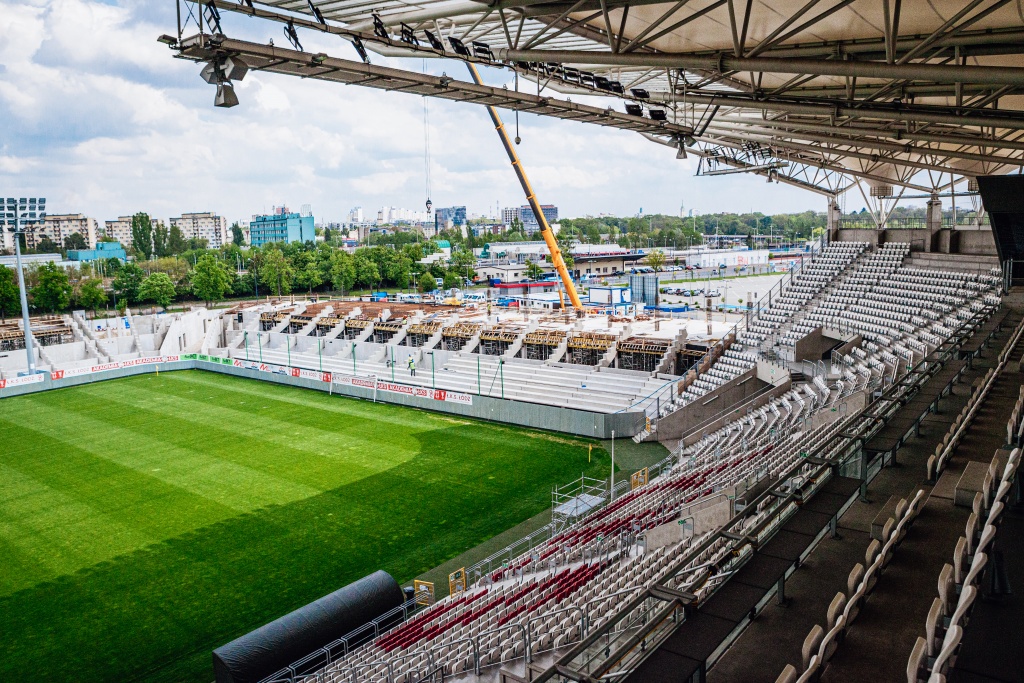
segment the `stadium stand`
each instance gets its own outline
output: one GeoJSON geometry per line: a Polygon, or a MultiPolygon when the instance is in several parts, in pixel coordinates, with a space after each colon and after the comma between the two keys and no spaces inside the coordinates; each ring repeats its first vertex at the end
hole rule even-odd
{"type": "MultiPolygon", "coordinates": [[[[865,367],[830,384],[819,376],[691,443],[680,442],[671,467],[651,481],[590,512],[496,570],[473,576],[468,590],[438,601],[396,628],[337,657],[316,675],[323,681],[418,681],[436,671],[483,676],[497,666],[510,677],[512,664],[540,666],[620,618],[639,594],[655,585],[703,600],[725,585],[731,572],[720,571],[727,564],[750,558],[751,545],[733,546],[733,539],[772,537],[783,519],[772,505],[758,502],[728,538],[717,535],[722,522],[699,527],[696,513],[723,500],[737,501],[737,508],[788,473],[810,471],[841,451],[846,432],[860,417],[833,409],[838,400],[888,387],[892,396],[915,396],[930,384],[938,387],[932,405],[961,374],[964,364],[952,360],[948,370],[917,375],[909,370],[952,339],[974,333],[998,305],[997,279],[971,273],[952,277],[899,268],[906,244],[869,252],[861,245],[841,245],[808,270],[782,303],[798,302],[778,324],[772,345],[781,345],[787,331],[828,302],[837,303],[857,290],[860,300],[882,302],[862,295],[907,296],[902,292],[926,291],[936,317],[882,319],[876,332],[855,317],[848,320],[860,332],[873,332],[875,346],[844,368],[865,367]],[[900,345],[908,354],[888,363],[883,352],[900,345]],[[682,569],[674,560],[693,557],[682,569]],[[906,374],[913,382],[893,382],[906,374]]],[[[851,570],[845,593],[833,593],[823,614],[826,621],[807,639],[802,670],[788,669],[781,680],[810,680],[836,656],[844,633],[853,624],[920,514],[926,496],[923,490],[894,502],[862,564],[851,570]]],[[[511,373],[523,397],[529,395],[527,387],[562,372],[586,372],[587,368],[520,359],[500,366],[495,358],[487,368],[511,373]],[[532,364],[540,378],[526,371],[532,364]]],[[[713,363],[714,378],[726,382],[757,362],[761,349],[747,349],[741,340],[713,363]]],[[[443,365],[451,377],[467,376],[469,387],[486,358],[456,354],[443,365]]],[[[565,386],[569,374],[559,376],[553,385],[565,386]]],[[[599,371],[582,381],[596,381],[599,371]]]]}

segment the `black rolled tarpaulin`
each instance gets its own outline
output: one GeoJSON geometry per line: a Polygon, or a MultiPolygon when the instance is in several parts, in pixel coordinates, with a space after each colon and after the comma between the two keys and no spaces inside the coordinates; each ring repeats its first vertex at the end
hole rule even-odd
{"type": "Polygon", "coordinates": [[[405,596],[400,586],[391,575],[383,571],[377,571],[214,650],[213,661],[216,683],[255,683],[353,631],[403,603],[405,596]]]}

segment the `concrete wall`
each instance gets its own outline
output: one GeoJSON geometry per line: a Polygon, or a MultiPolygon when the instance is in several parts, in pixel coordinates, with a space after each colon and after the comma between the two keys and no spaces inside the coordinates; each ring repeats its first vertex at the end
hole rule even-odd
{"type": "Polygon", "coordinates": [[[959,243],[959,253],[973,255],[997,256],[997,252],[993,235],[991,229],[986,229],[982,230],[956,230],[959,243]]]}
{"type": "Polygon", "coordinates": [[[838,229],[833,237],[835,241],[854,242],[866,242],[872,245],[876,245],[880,243],[880,232],[872,229],[838,229]]]}
{"type": "MultiPolygon", "coordinates": [[[[663,441],[679,439],[699,427],[706,425],[720,414],[724,414],[728,420],[737,417],[729,412],[732,407],[757,394],[764,394],[770,397],[768,390],[772,385],[758,378],[756,368],[751,370],[691,403],[657,420],[657,430],[651,437],[657,440],[663,441]]],[[[789,388],[790,382],[788,375],[777,381],[789,388]]]]}
{"type": "MultiPolygon", "coordinates": [[[[630,437],[641,431],[647,418],[643,412],[626,412],[604,414],[474,395],[472,406],[389,393],[378,392],[377,401],[479,419],[602,439],[611,438],[612,431],[620,438],[630,437]]],[[[161,372],[192,369],[198,369],[321,391],[358,399],[373,400],[373,389],[326,383],[322,381],[241,368],[219,363],[197,360],[189,360],[158,364],[161,372]]],[[[47,373],[42,382],[0,390],[0,399],[27,394],[131,376],[156,372],[157,365],[140,365],[55,380],[47,373]]]]}

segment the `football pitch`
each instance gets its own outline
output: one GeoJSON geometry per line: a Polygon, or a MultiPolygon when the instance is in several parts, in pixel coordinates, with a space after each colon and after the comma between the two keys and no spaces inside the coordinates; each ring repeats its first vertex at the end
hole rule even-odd
{"type": "Polygon", "coordinates": [[[205,372],[183,371],[99,383],[0,400],[0,679],[70,681],[212,681],[211,649],[380,568],[403,583],[549,507],[551,487],[587,474],[606,477],[610,459],[596,447],[588,463],[589,441],[205,372]]]}

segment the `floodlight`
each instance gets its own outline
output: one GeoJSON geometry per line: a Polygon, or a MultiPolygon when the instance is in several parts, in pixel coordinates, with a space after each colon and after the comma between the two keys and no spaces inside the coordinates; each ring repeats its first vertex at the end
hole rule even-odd
{"type": "Polygon", "coordinates": [[[177,44],[177,39],[172,36],[164,34],[160,36],[157,40],[159,42],[169,46],[173,46],[177,44]]]}
{"type": "Polygon", "coordinates": [[[646,89],[638,88],[632,88],[630,91],[633,96],[637,99],[650,99],[650,94],[646,89]]]}
{"type": "Polygon", "coordinates": [[[611,81],[604,77],[600,76],[596,76],[594,79],[596,87],[601,90],[607,91],[611,91],[611,81]]]}
{"type": "Polygon", "coordinates": [[[643,110],[640,104],[629,104],[629,103],[625,105],[625,110],[627,114],[634,116],[643,116],[643,110]]]}
{"type": "Polygon", "coordinates": [[[359,36],[352,36],[352,41],[353,45],[360,57],[364,63],[369,64],[369,60],[367,52],[359,36]]]}
{"type": "Polygon", "coordinates": [[[444,46],[442,42],[435,34],[428,30],[425,30],[424,32],[432,48],[437,51],[444,53],[445,51],[444,46]]]}
{"type": "Polygon", "coordinates": [[[596,87],[596,79],[594,73],[585,71],[581,71],[580,74],[581,84],[586,85],[592,87],[596,87]]]}
{"type": "Polygon", "coordinates": [[[667,115],[665,110],[657,109],[652,109],[649,111],[649,115],[652,120],[659,121],[667,121],[667,115]]]}
{"type": "Polygon", "coordinates": [[[406,43],[412,45],[419,46],[419,39],[416,37],[412,28],[403,22],[400,24],[401,40],[406,43]]]}
{"type": "Polygon", "coordinates": [[[319,23],[326,25],[326,22],[320,10],[311,0],[307,0],[307,3],[312,13],[319,23]]]}
{"type": "Polygon", "coordinates": [[[485,43],[474,41],[472,44],[476,57],[482,59],[489,61],[493,61],[494,58],[489,45],[485,43]]]}
{"type": "Polygon", "coordinates": [[[372,12],[371,17],[373,22],[375,35],[384,40],[390,42],[390,37],[384,24],[379,15],[372,12]]]}
{"type": "Polygon", "coordinates": [[[457,38],[453,37],[449,37],[449,41],[453,49],[458,55],[466,57],[471,57],[469,50],[462,41],[457,38]]]}
{"type": "Polygon", "coordinates": [[[233,84],[226,82],[218,85],[214,103],[216,107],[230,108],[238,105],[239,101],[234,91],[233,84]]]}
{"type": "Polygon", "coordinates": [[[580,83],[581,81],[580,71],[577,69],[569,67],[563,67],[562,71],[564,80],[575,83],[580,83]]]}
{"type": "Polygon", "coordinates": [[[295,49],[299,51],[304,51],[299,39],[296,29],[292,20],[289,20],[287,24],[283,27],[283,31],[286,37],[293,47],[295,49]]]}
{"type": "Polygon", "coordinates": [[[609,89],[614,93],[619,94],[624,94],[624,88],[620,81],[611,81],[609,89]]]}

